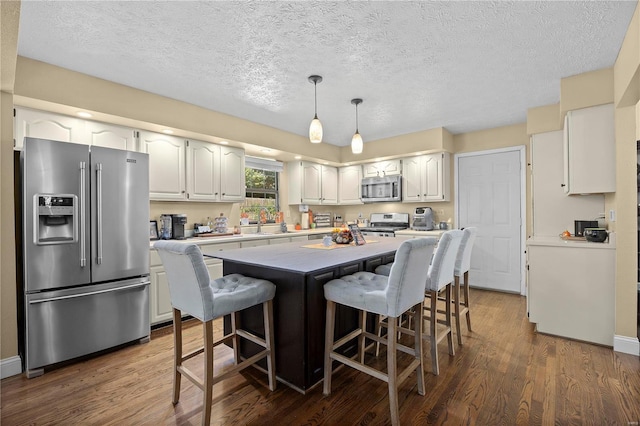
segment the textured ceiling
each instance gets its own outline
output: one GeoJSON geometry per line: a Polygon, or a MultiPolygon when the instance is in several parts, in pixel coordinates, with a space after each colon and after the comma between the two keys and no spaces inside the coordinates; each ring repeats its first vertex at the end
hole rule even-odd
{"type": "Polygon", "coordinates": [[[185,1],[139,2],[135,1],[22,1],[18,49],[20,55],[306,136],[314,108],[313,85],[306,78],[313,73],[325,78],[317,87],[318,115],[324,126],[324,143],[347,146],[355,129],[355,109],[350,100],[357,97],[365,99],[358,109],[360,134],[368,141],[442,126],[454,134],[524,122],[528,108],[558,103],[560,78],[613,65],[637,3],[615,1],[467,2],[441,1],[328,2],[322,1],[275,2],[185,1]]]}

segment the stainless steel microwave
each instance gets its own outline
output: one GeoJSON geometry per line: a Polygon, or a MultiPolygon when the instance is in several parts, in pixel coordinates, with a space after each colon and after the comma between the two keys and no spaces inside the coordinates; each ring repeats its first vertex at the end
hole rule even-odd
{"type": "Polygon", "coordinates": [[[362,179],[361,188],[361,199],[364,203],[377,202],[386,202],[401,201],[401,175],[392,175],[394,176],[373,177],[369,177],[362,179]]]}

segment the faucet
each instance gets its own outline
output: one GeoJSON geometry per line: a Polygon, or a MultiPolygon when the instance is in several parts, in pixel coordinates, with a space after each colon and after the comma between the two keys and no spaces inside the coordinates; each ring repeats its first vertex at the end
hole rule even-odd
{"type": "Polygon", "coordinates": [[[257,222],[257,232],[258,234],[261,233],[261,228],[262,222],[261,223],[262,214],[263,210],[265,214],[265,219],[267,214],[267,209],[263,207],[259,210],[259,214],[257,222]]]}

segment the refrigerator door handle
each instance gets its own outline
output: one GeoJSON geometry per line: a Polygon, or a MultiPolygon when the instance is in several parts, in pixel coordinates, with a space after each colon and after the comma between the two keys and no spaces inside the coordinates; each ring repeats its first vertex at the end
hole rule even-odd
{"type": "Polygon", "coordinates": [[[86,164],[83,160],[80,163],[80,192],[79,196],[80,212],[80,258],[80,266],[85,268],[86,264],[86,248],[85,244],[86,222],[86,204],[85,195],[86,187],[85,189],[86,181],[86,164]]]}
{"type": "Polygon", "coordinates": [[[29,301],[29,304],[36,304],[76,298],[112,292],[125,290],[149,285],[151,281],[145,281],[145,282],[119,287],[108,289],[78,294],[55,297],[43,299],[29,301]]]}
{"type": "Polygon", "coordinates": [[[96,163],[96,175],[97,209],[97,257],[96,262],[99,266],[102,262],[102,250],[103,228],[103,218],[102,195],[102,163],[96,163]]]}

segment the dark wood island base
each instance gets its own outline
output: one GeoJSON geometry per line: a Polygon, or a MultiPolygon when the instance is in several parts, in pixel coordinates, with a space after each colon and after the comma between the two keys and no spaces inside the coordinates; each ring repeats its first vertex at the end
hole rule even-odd
{"type": "MultiPolygon", "coordinates": [[[[363,246],[353,246],[328,250],[318,250],[304,247],[300,242],[235,250],[223,251],[210,256],[223,259],[223,274],[238,273],[268,280],[276,284],[276,295],[274,299],[274,314],[276,373],[279,380],[304,394],[322,380],[323,370],[326,301],[324,297],[323,285],[332,279],[360,271],[374,271],[377,266],[393,261],[395,252],[403,240],[394,238],[379,238],[379,240],[363,246]]],[[[341,305],[336,313],[336,338],[344,336],[355,329],[358,324],[358,311],[341,305]]],[[[262,310],[250,308],[239,313],[242,326],[260,336],[264,336],[262,310]]],[[[249,341],[243,341],[240,348],[241,356],[248,357],[258,352],[260,348],[249,341]]],[[[345,347],[345,355],[356,354],[356,341],[345,347]]],[[[230,325],[229,318],[225,318],[225,332],[230,325]]],[[[373,320],[368,322],[373,328],[373,320]]]]}

